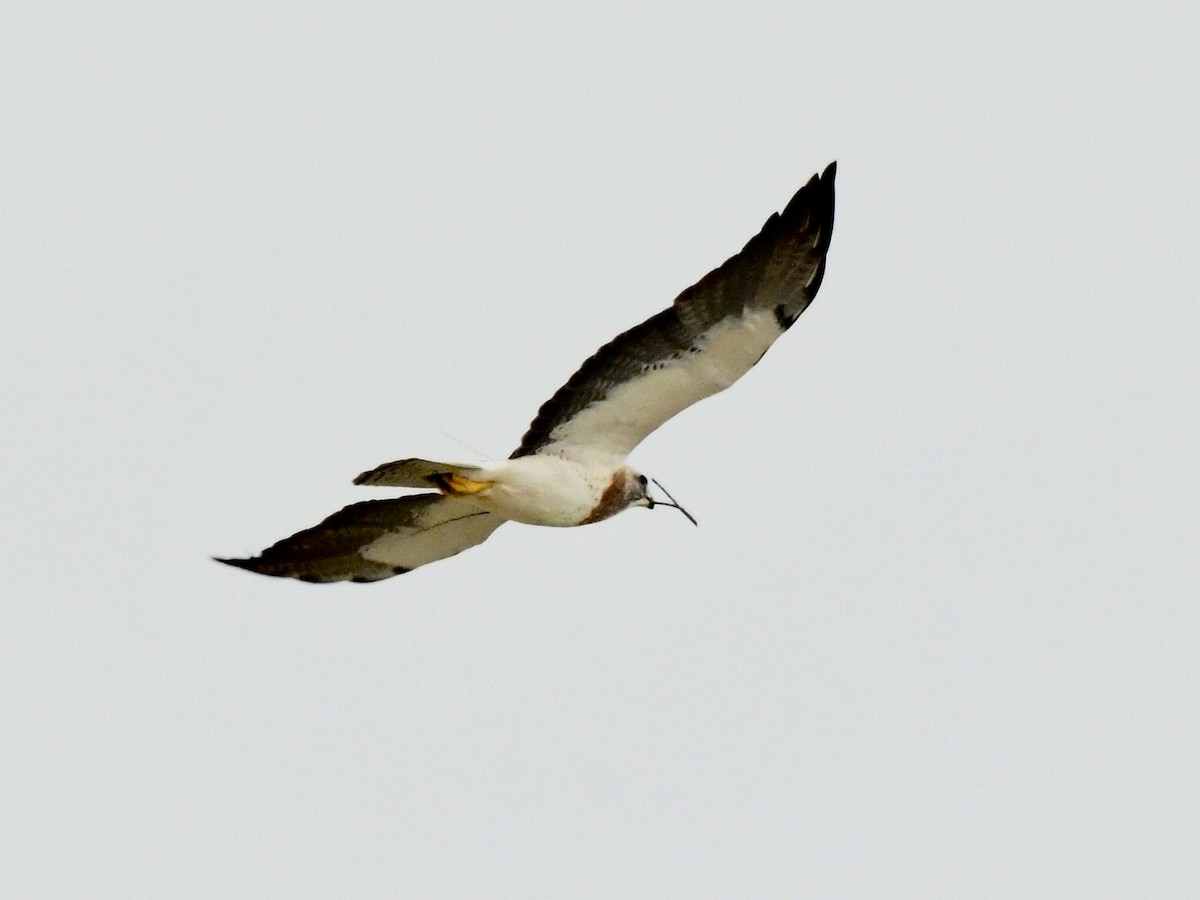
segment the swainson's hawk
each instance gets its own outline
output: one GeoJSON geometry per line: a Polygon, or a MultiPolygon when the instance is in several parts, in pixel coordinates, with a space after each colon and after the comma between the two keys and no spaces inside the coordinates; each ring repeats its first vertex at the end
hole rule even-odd
{"type": "Polygon", "coordinates": [[[744,249],[677,297],[671,306],[602,346],[541,408],[509,460],[483,466],[408,459],[384,464],[355,478],[355,484],[410,488],[436,488],[435,492],[351,504],[315,526],[283,539],[253,558],[218,561],[264,574],[316,582],[380,580],[453,555],[483,542],[506,520],[544,526],[575,526],[601,521],[629,507],[677,504],[652,498],[646,477],[626,465],[626,457],[645,437],[683,409],[726,388],[747,372],[808,307],[822,283],[834,218],[835,162],[799,190],[781,213],[773,214],[744,249]]]}

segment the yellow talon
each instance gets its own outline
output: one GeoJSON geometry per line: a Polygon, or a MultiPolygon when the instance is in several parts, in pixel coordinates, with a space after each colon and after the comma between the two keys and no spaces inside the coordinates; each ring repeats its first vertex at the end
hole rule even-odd
{"type": "Polygon", "coordinates": [[[450,495],[465,495],[476,494],[491,488],[495,483],[491,481],[475,481],[455,473],[440,473],[429,478],[436,485],[443,494],[450,495]]]}

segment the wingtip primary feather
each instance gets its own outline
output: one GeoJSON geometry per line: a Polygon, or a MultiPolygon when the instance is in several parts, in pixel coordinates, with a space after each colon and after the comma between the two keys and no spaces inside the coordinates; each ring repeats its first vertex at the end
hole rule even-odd
{"type": "Polygon", "coordinates": [[[255,573],[271,577],[290,578],[307,583],[323,584],[347,581],[358,583],[369,583],[412,571],[404,566],[377,565],[358,557],[335,560],[276,559],[267,554],[249,558],[229,558],[211,557],[214,561],[255,573]]]}
{"type": "Polygon", "coordinates": [[[263,575],[321,583],[341,581],[374,582],[405,573],[424,564],[452,556],[484,541],[505,520],[479,508],[474,500],[429,493],[382,500],[369,500],[349,505],[311,527],[282,539],[252,558],[229,558],[213,557],[216,561],[263,575]]]}

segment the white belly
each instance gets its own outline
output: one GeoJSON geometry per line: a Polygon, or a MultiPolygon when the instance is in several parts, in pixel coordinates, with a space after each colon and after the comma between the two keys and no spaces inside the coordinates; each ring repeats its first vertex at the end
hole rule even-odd
{"type": "Polygon", "coordinates": [[[621,465],[593,467],[554,454],[528,456],[505,461],[487,469],[479,478],[495,482],[492,487],[477,496],[480,501],[495,512],[511,520],[527,524],[559,527],[574,526],[583,523],[597,506],[606,487],[611,483],[614,471],[621,465]]]}

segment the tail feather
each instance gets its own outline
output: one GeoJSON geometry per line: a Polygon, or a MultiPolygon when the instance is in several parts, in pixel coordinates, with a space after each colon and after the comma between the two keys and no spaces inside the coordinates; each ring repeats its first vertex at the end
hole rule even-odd
{"type": "Polygon", "coordinates": [[[438,494],[420,494],[385,500],[364,501],[345,507],[316,525],[283,539],[250,559],[218,558],[219,562],[267,575],[294,578],[311,582],[355,581],[364,582],[381,580],[456,554],[485,541],[506,519],[483,508],[470,498],[448,497],[438,494]]]}
{"type": "Polygon", "coordinates": [[[354,480],[355,485],[420,488],[426,488],[439,485],[440,480],[452,475],[459,475],[468,478],[480,471],[477,466],[455,463],[438,462],[422,459],[412,458],[385,463],[359,475],[354,480]]]}

